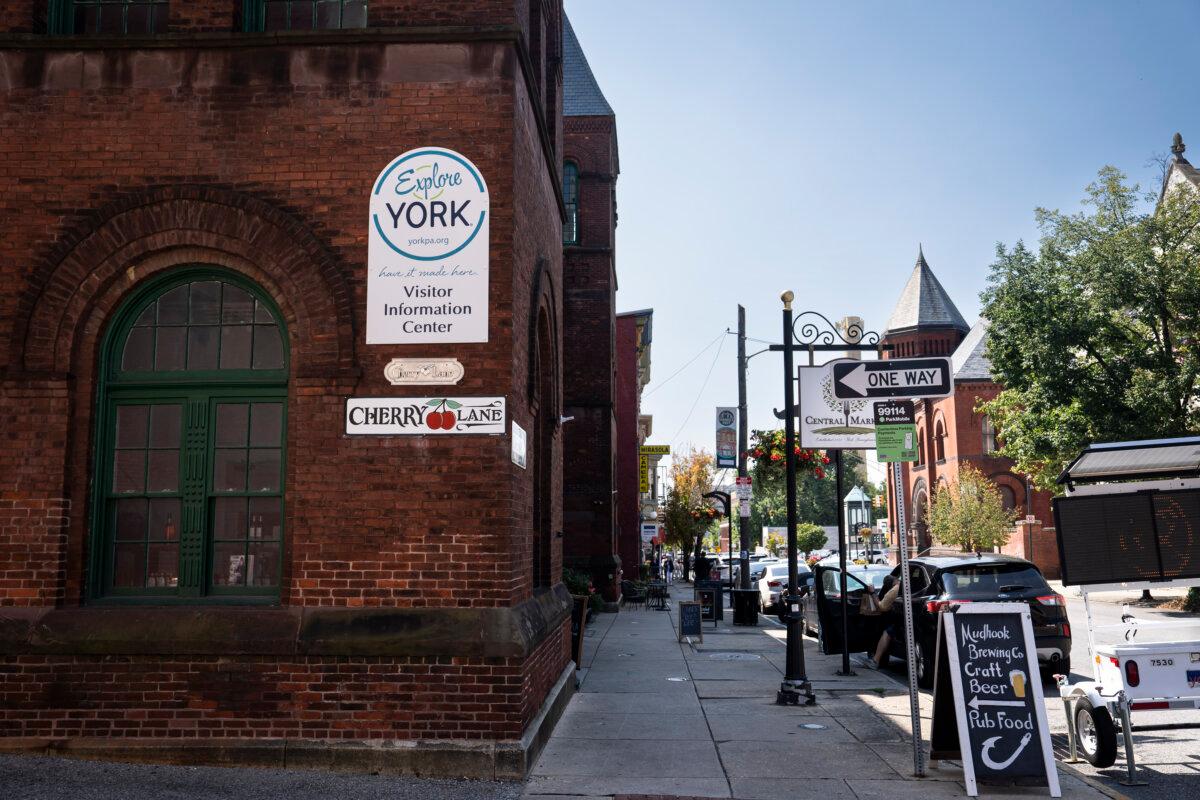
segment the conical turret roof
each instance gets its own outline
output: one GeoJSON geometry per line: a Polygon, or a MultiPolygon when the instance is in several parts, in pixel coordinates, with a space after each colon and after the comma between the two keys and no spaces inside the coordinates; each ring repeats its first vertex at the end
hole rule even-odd
{"type": "Polygon", "coordinates": [[[950,328],[966,333],[970,328],[928,265],[923,254],[924,249],[920,247],[915,267],[899,298],[885,329],[886,334],[930,328],[950,328]]]}
{"type": "Polygon", "coordinates": [[[604,96],[592,72],[578,39],[568,18],[564,12],[563,17],[563,57],[562,66],[563,88],[563,115],[568,116],[613,116],[614,112],[604,96]]]}

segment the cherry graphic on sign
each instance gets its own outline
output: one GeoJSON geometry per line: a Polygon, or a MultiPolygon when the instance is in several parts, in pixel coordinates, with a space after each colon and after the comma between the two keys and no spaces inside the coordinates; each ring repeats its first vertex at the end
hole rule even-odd
{"type": "Polygon", "coordinates": [[[458,422],[458,418],[454,411],[462,408],[462,404],[448,398],[434,398],[426,401],[425,406],[431,410],[426,417],[426,423],[429,428],[435,430],[453,430],[458,422]]]}

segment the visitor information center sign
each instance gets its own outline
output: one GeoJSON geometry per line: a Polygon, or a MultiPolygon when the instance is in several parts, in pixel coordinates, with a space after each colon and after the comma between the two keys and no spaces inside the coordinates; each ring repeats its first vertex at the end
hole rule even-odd
{"type": "Polygon", "coordinates": [[[421,147],[407,152],[393,160],[378,176],[371,190],[369,222],[366,344],[451,343],[484,342],[488,339],[489,232],[490,213],[488,187],[476,166],[459,152],[437,147],[421,147]]]}

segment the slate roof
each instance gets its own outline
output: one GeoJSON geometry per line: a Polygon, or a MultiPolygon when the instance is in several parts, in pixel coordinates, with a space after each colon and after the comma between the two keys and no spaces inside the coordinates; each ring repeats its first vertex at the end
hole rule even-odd
{"type": "Polygon", "coordinates": [[[563,17],[563,60],[562,64],[563,86],[563,116],[613,116],[614,112],[600,89],[569,20],[564,12],[563,17]]]}
{"type": "Polygon", "coordinates": [[[928,265],[923,254],[923,249],[919,248],[918,258],[913,271],[886,326],[885,333],[893,333],[921,328],[951,328],[966,332],[970,328],[928,265]]]}
{"type": "Polygon", "coordinates": [[[985,353],[988,330],[990,323],[986,318],[981,317],[968,333],[951,356],[951,366],[954,382],[993,381],[991,364],[985,353]]]}

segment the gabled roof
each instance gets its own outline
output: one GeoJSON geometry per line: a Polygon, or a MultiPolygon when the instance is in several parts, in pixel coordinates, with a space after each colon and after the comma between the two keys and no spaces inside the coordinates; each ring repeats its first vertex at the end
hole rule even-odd
{"type": "Polygon", "coordinates": [[[592,72],[568,17],[563,13],[563,60],[562,64],[563,86],[563,116],[613,116],[614,112],[605,98],[592,72]]]}
{"type": "Polygon", "coordinates": [[[985,353],[989,321],[985,318],[981,317],[958,346],[951,357],[952,374],[954,382],[985,381],[993,381],[991,364],[985,353]]]}
{"type": "Polygon", "coordinates": [[[918,258],[913,271],[886,326],[885,333],[893,333],[918,329],[939,328],[952,328],[966,333],[970,328],[928,265],[923,254],[923,248],[919,248],[918,258]]]}

